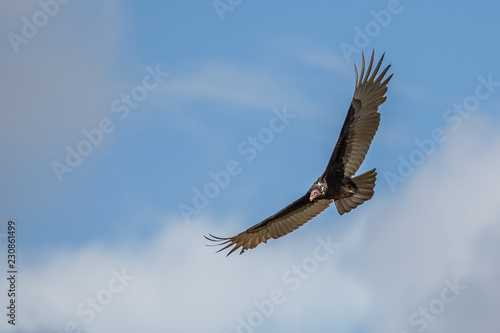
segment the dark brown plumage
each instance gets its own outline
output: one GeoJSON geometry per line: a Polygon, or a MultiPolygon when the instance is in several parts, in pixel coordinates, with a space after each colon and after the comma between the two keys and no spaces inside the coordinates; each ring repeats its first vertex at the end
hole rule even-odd
{"type": "Polygon", "coordinates": [[[356,79],[355,92],[338,140],[324,173],[319,177],[306,194],[277,213],[234,237],[222,238],[211,235],[206,239],[216,242],[223,247],[218,252],[234,246],[227,255],[232,253],[241,247],[241,253],[248,249],[254,248],[259,244],[272,238],[276,239],[291,232],[307,222],[322,212],[334,201],[340,215],[350,211],[373,197],[376,177],[375,168],[358,176],[353,177],[363,162],[379,125],[380,119],[378,108],[386,99],[387,85],[393,74],[383,80],[391,65],[389,65],[377,76],[384,57],[383,55],[372,72],[374,52],[372,52],[371,60],[365,73],[365,58],[362,54],[362,65],[360,75],[355,65],[356,79]]]}

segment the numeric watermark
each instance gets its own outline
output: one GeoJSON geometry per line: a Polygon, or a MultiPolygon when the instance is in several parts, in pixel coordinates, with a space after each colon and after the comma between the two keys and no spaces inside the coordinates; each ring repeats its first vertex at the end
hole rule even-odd
{"type": "Polygon", "coordinates": [[[7,222],[7,231],[6,235],[7,243],[7,259],[6,257],[7,265],[6,277],[7,283],[7,303],[8,303],[6,307],[7,311],[7,321],[9,324],[14,326],[16,324],[17,308],[17,300],[18,286],[17,282],[18,280],[17,276],[18,272],[17,267],[17,237],[16,222],[12,220],[7,222]]]}

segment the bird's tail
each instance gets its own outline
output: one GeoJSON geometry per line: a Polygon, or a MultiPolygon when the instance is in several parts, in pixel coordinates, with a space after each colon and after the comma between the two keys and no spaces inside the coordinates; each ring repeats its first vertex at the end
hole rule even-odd
{"type": "Polygon", "coordinates": [[[376,178],[376,169],[373,169],[351,179],[357,187],[356,193],[349,197],[344,198],[337,200],[335,200],[335,204],[340,215],[350,211],[373,197],[376,178]]]}

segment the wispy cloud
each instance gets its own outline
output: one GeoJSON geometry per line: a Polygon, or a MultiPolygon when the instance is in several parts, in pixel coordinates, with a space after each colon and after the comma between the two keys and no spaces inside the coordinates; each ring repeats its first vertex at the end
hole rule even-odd
{"type": "Polygon", "coordinates": [[[303,50],[298,50],[299,56],[305,63],[319,67],[325,69],[352,75],[353,71],[352,65],[348,67],[344,59],[340,57],[337,53],[333,52],[307,52],[303,50]]]}
{"type": "Polygon", "coordinates": [[[278,105],[287,104],[299,113],[304,112],[310,112],[314,110],[313,104],[304,97],[302,93],[293,88],[293,84],[288,83],[285,77],[279,77],[264,68],[249,66],[241,64],[218,62],[207,62],[195,67],[197,69],[183,75],[173,73],[171,80],[163,86],[168,99],[176,98],[187,99],[205,99],[223,103],[228,103],[240,106],[262,109],[267,111],[278,105]]]}

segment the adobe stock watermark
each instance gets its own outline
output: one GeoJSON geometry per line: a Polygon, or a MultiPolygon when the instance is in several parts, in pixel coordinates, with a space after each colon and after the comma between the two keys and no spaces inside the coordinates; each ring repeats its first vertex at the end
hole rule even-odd
{"type": "MultiPolygon", "coordinates": [[[[66,155],[63,162],[53,161],[51,164],[52,169],[59,182],[63,182],[63,176],[67,173],[71,173],[83,162],[84,158],[90,155],[95,147],[99,146],[103,142],[105,137],[114,131],[116,122],[109,118],[104,116],[98,123],[96,127],[89,130],[85,128],[81,131],[83,138],[73,146],[68,145],[65,147],[66,155]]],[[[155,69],[149,66],[145,68],[147,74],[142,78],[142,83],[133,87],[129,93],[123,93],[117,98],[111,102],[110,107],[112,113],[122,121],[129,117],[131,110],[137,108],[141,102],[145,100],[149,93],[159,87],[170,73],[159,70],[161,66],[157,65],[155,69]]]]}
{"type": "Polygon", "coordinates": [[[464,119],[469,118],[473,112],[477,111],[481,101],[484,101],[492,95],[500,85],[500,81],[493,81],[492,73],[487,76],[480,76],[476,79],[480,82],[476,87],[473,94],[466,96],[461,103],[455,103],[443,113],[443,119],[445,123],[443,126],[433,129],[428,137],[421,140],[415,138],[414,143],[416,148],[411,151],[407,157],[400,155],[398,156],[399,164],[397,168],[397,173],[390,171],[384,172],[384,177],[392,192],[396,191],[396,186],[405,182],[407,178],[413,174],[418,166],[422,165],[428,157],[434,154],[438,145],[447,141],[449,136],[445,134],[444,127],[450,126],[453,130],[457,130],[462,124],[464,119]]]}
{"type": "MultiPolygon", "coordinates": [[[[444,280],[445,287],[441,291],[438,297],[433,299],[425,306],[420,306],[417,311],[414,312],[409,315],[408,320],[409,325],[415,328],[420,333],[425,332],[428,328],[430,323],[434,323],[439,316],[444,313],[445,309],[451,304],[455,302],[462,293],[467,289],[467,285],[460,284],[456,276],[452,283],[448,279],[444,280]]],[[[405,331],[401,331],[401,333],[409,333],[405,331]]]]}
{"type": "Polygon", "coordinates": [[[213,7],[219,18],[221,22],[224,21],[224,16],[226,12],[232,12],[232,11],[243,3],[243,0],[214,0],[212,3],[213,7]]]}
{"type": "Polygon", "coordinates": [[[81,323],[82,320],[87,324],[91,323],[94,319],[108,307],[117,295],[121,294],[129,284],[129,282],[134,280],[136,276],[127,274],[127,273],[123,267],[120,272],[114,269],[111,272],[112,276],[108,281],[105,288],[100,290],[94,295],[88,297],[76,306],[76,314],[81,319],[78,321],[72,320],[65,323],[64,330],[59,333],[80,333],[84,332],[81,323]]]}
{"type": "Polygon", "coordinates": [[[294,264],[288,269],[283,272],[281,276],[282,287],[271,290],[268,298],[253,301],[253,309],[246,315],[236,317],[237,322],[235,331],[238,333],[253,333],[256,329],[264,324],[265,320],[274,314],[277,306],[284,304],[293,292],[297,291],[304,282],[310,279],[313,274],[317,271],[321,263],[327,261],[341,244],[331,242],[331,236],[329,235],[324,239],[320,237],[317,238],[318,245],[313,250],[311,255],[306,257],[298,264],[294,264]]]}
{"type": "Polygon", "coordinates": [[[28,44],[30,40],[36,37],[41,29],[47,25],[51,19],[53,19],[59,12],[61,5],[67,5],[71,0],[39,0],[37,3],[40,9],[33,14],[30,18],[23,16],[21,19],[22,25],[20,33],[10,32],[6,35],[9,41],[13,50],[16,54],[20,51],[19,47],[23,44],[28,44]]]}
{"type": "Polygon", "coordinates": [[[386,5],[386,9],[382,9],[378,11],[372,10],[371,9],[370,14],[373,19],[366,23],[363,28],[356,26],[354,28],[354,36],[352,42],[353,43],[341,42],[339,46],[348,64],[352,62],[351,56],[354,54],[358,54],[362,52],[362,50],[370,44],[372,40],[379,36],[383,29],[387,27],[391,23],[394,16],[399,14],[404,10],[404,6],[402,5],[400,0],[389,0],[386,5]]]}
{"type": "MultiPolygon", "coordinates": [[[[190,204],[180,203],[178,207],[184,221],[189,224],[193,215],[199,215],[203,209],[207,208],[211,200],[218,196],[223,189],[227,188],[232,178],[240,174],[243,170],[242,163],[236,159],[232,159],[226,163],[224,169],[216,171],[210,171],[207,176],[211,179],[200,188],[196,187],[192,189],[193,196],[190,204]]],[[[274,139],[275,135],[283,131],[290,122],[297,115],[289,114],[285,105],[281,110],[274,108],[272,111],[274,115],[269,121],[266,127],[261,128],[255,135],[251,135],[237,145],[236,149],[239,156],[243,158],[247,163],[251,162],[257,157],[258,153],[264,150],[274,139]]]]}

